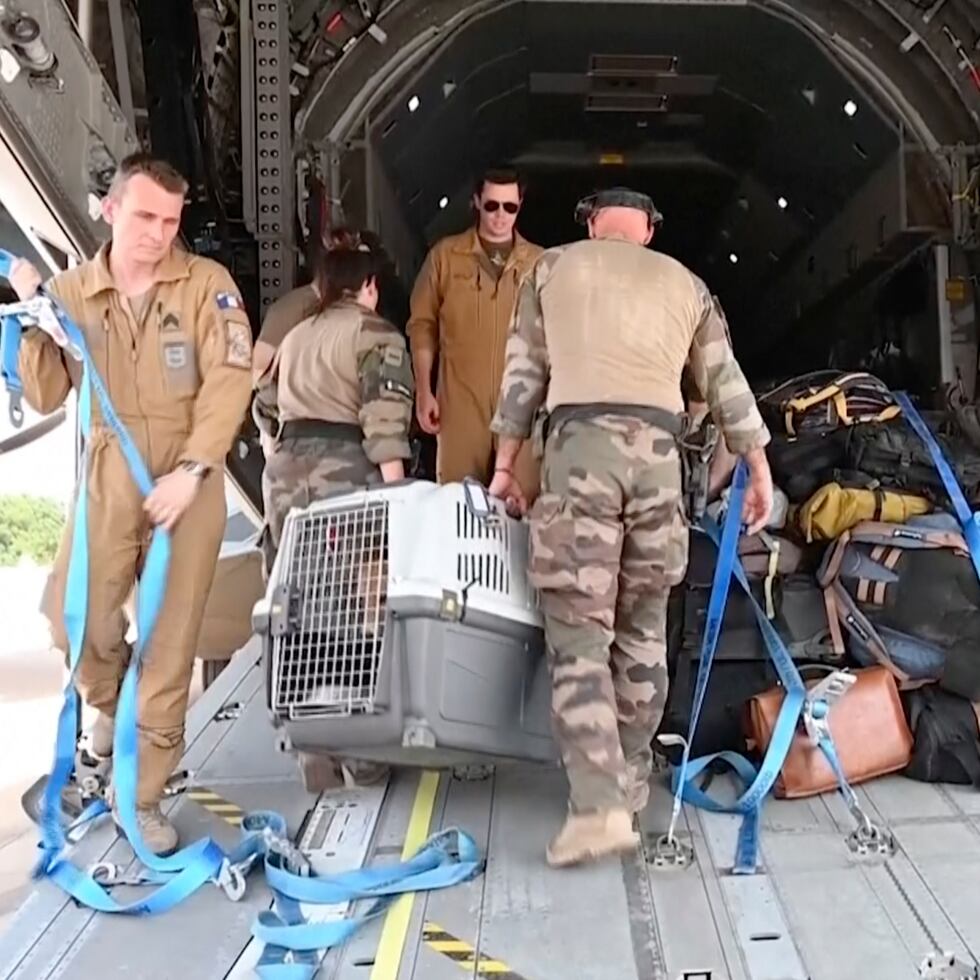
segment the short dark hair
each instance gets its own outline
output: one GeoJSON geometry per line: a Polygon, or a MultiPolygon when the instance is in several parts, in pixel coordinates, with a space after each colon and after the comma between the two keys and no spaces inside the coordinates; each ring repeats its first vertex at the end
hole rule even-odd
{"type": "Polygon", "coordinates": [[[188,182],[176,168],[168,162],[144,152],[137,152],[127,156],[119,163],[109,188],[109,194],[121,191],[130,178],[138,174],[148,177],[169,193],[185,195],[189,187],[188,182]]]}
{"type": "Polygon", "coordinates": [[[506,185],[517,184],[519,191],[519,195],[523,198],[526,188],[526,182],[518,170],[513,167],[499,166],[484,170],[475,183],[474,192],[476,196],[481,196],[486,184],[506,185]]]}

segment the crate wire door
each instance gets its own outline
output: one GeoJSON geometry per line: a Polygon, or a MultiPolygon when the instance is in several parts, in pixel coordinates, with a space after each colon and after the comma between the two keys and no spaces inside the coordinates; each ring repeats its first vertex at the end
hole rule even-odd
{"type": "Polygon", "coordinates": [[[350,506],[308,511],[290,516],[283,545],[287,550],[282,564],[289,605],[289,625],[285,634],[274,638],[273,655],[274,710],[294,719],[323,716],[340,717],[373,712],[384,644],[389,560],[389,510],[386,500],[370,500],[350,506]]]}

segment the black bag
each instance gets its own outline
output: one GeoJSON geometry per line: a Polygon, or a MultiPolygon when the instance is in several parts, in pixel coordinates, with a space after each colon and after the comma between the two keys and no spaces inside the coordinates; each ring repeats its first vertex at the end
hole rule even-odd
{"type": "Polygon", "coordinates": [[[930,685],[904,694],[903,698],[909,725],[915,737],[911,761],[903,774],[918,781],[960,784],[971,784],[980,790],[980,720],[977,707],[969,701],[930,685]]]}
{"type": "MultiPolygon", "coordinates": [[[[716,660],[713,664],[699,723],[692,746],[691,758],[728,750],[745,754],[747,748],[743,727],[744,706],[750,698],[772,687],[779,679],[769,659],[744,661],[716,660]]],[[[682,646],[675,657],[668,663],[669,689],[667,704],[658,734],[676,734],[688,737],[700,649],[682,646]]],[[[681,761],[682,749],[678,746],[657,746],[674,766],[681,761]]]]}
{"type": "MultiPolygon", "coordinates": [[[[851,638],[850,652],[862,665],[877,662],[893,666],[900,681],[936,680],[949,692],[970,699],[980,699],[980,584],[965,542],[954,520],[946,514],[911,519],[906,525],[863,522],[841,535],[826,552],[818,577],[828,596],[828,607],[851,638]]],[[[838,635],[838,650],[843,638],[843,631],[838,635]]]]}
{"type": "MultiPolygon", "coordinates": [[[[763,610],[774,613],[771,622],[795,660],[823,660],[835,662],[841,658],[834,651],[824,594],[814,577],[803,571],[771,576],[747,574],[754,597],[763,610]]],[[[691,534],[689,551],[690,557],[684,583],[683,633],[678,642],[697,653],[702,640],[713,580],[717,549],[713,542],[703,534],[691,534]]],[[[751,603],[740,584],[732,578],[715,655],[717,660],[767,660],[769,656],[751,603]]],[[[740,553],[750,546],[751,539],[742,536],[739,545],[740,553]]],[[[790,542],[784,541],[786,549],[794,547],[790,542]]]]}
{"type": "Polygon", "coordinates": [[[822,434],[868,422],[886,421],[900,415],[900,409],[887,386],[873,375],[863,372],[841,372],[834,370],[821,370],[792,378],[758,398],[758,405],[765,421],[773,432],[784,432],[791,436],[822,434]]]}
{"type": "Polygon", "coordinates": [[[835,480],[835,474],[847,464],[847,430],[839,429],[826,434],[806,435],[799,438],[792,438],[784,434],[774,433],[766,451],[774,482],[793,503],[803,503],[822,486],[835,480]]]}
{"type": "MultiPolygon", "coordinates": [[[[906,421],[896,420],[885,424],[859,426],[849,431],[846,449],[847,468],[876,481],[884,488],[900,490],[926,497],[941,508],[949,508],[948,495],[927,447],[906,421]]],[[[943,414],[923,413],[957,478],[967,500],[975,505],[980,499],[980,452],[967,438],[942,430],[947,427],[943,414]]]]}

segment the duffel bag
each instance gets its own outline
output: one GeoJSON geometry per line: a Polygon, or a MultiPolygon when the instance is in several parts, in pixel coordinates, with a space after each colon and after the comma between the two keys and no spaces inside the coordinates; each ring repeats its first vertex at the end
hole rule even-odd
{"type": "MultiPolygon", "coordinates": [[[[808,554],[788,538],[764,532],[760,535],[743,535],[739,541],[739,554],[754,598],[773,623],[794,659],[833,662],[841,660],[832,638],[824,593],[812,574],[804,571],[808,564],[808,554]]],[[[682,645],[693,648],[699,644],[704,630],[718,549],[705,534],[691,533],[688,569],[680,589],[684,590],[682,645]]],[[[751,602],[741,587],[733,587],[729,592],[715,655],[718,660],[766,660],[768,656],[751,602]]]]}
{"type": "Polygon", "coordinates": [[[836,430],[826,434],[806,435],[799,438],[794,438],[775,432],[766,450],[774,484],[782,489],[792,503],[801,504],[822,486],[833,481],[840,470],[847,465],[847,430],[836,430]]]}
{"type": "MultiPolygon", "coordinates": [[[[779,680],[768,658],[751,660],[718,660],[714,662],[691,752],[692,758],[727,750],[744,754],[747,750],[742,720],[745,703],[754,696],[772,687],[779,680]]],[[[696,645],[680,647],[668,664],[669,688],[665,712],[657,734],[675,734],[688,738],[695,683],[699,664],[700,647],[696,645]]],[[[679,764],[682,750],[679,746],[657,746],[673,765],[679,764]]]]}
{"type": "Polygon", "coordinates": [[[851,636],[851,654],[861,663],[877,663],[889,668],[904,687],[938,680],[944,688],[969,700],[980,700],[980,584],[961,533],[950,515],[938,514],[917,518],[904,525],[864,522],[840,536],[827,552],[817,576],[827,598],[836,651],[843,652],[843,630],[851,636]]]}
{"type": "Polygon", "coordinates": [[[796,514],[796,523],[807,542],[834,540],[844,532],[864,521],[874,521],[890,523],[904,523],[911,518],[928,513],[932,509],[930,502],[923,497],[880,489],[874,490],[844,487],[835,482],[826,484],[807,500],[796,514]]]}
{"type": "MultiPolygon", "coordinates": [[[[846,447],[847,469],[855,471],[862,480],[872,479],[885,488],[898,490],[925,497],[940,507],[949,507],[949,500],[941,478],[933,462],[927,446],[903,419],[884,424],[860,426],[849,432],[846,447]]],[[[935,436],[956,476],[966,498],[972,505],[980,501],[980,452],[969,440],[954,434],[942,434],[940,427],[945,417],[930,413],[922,413],[930,420],[935,436]]]]}
{"type": "Polygon", "coordinates": [[[828,432],[869,422],[885,422],[902,414],[888,387],[879,379],[865,372],[841,372],[833,370],[821,370],[792,378],[757,399],[760,411],[771,430],[793,436],[828,432]]]}
{"type": "Polygon", "coordinates": [[[944,691],[933,684],[902,695],[909,724],[914,736],[914,743],[910,762],[903,774],[918,781],[958,784],[972,784],[980,790],[980,705],[944,691]]]}
{"type": "MultiPolygon", "coordinates": [[[[855,671],[856,681],[830,709],[827,721],[840,764],[849,783],[853,785],[906,768],[910,760],[913,743],[894,678],[889,672],[879,667],[855,671]]],[[[817,795],[838,788],[838,778],[819,747],[814,745],[802,727],[797,730],[774,788],[774,795],[783,798],[801,798],[817,795]]],[[[771,740],[786,691],[779,685],[752,698],[746,705],[745,720],[747,742],[760,756],[764,756],[771,740]]],[[[808,686],[819,683],[818,679],[808,682],[808,686]]]]}

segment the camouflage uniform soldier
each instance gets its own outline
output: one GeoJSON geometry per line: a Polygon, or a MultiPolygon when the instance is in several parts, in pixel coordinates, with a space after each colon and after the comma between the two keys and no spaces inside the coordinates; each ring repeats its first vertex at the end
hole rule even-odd
{"type": "MultiPolygon", "coordinates": [[[[409,435],[414,391],[413,377],[405,339],[395,326],[375,313],[378,296],[373,255],[357,248],[331,251],[324,260],[323,311],[297,325],[282,342],[258,386],[257,395],[266,406],[274,405],[279,425],[275,446],[266,463],[269,512],[266,516],[272,554],[266,554],[269,569],[280,542],[286,516],[293,507],[303,508],[330,494],[405,478],[405,460],[410,458],[409,435]]],[[[300,752],[298,761],[308,790],[318,792],[337,784],[377,780],[387,769],[381,765],[334,758],[326,754],[300,752]]],[[[367,556],[362,573],[372,574],[372,560],[367,556]]]]}
{"type": "Polygon", "coordinates": [[[412,411],[414,384],[406,343],[399,330],[374,312],[378,296],[371,253],[357,248],[333,251],[326,256],[323,311],[297,325],[285,338],[258,384],[257,396],[265,405],[275,405],[279,428],[275,446],[266,463],[270,513],[266,515],[273,548],[277,550],[286,516],[292,507],[305,507],[329,494],[375,483],[404,479],[404,461],[410,458],[408,434],[412,411]]]}
{"type": "Polygon", "coordinates": [[[546,409],[542,491],[530,514],[530,579],[541,595],[553,689],[552,707],[556,738],[570,785],[569,816],[546,853],[550,864],[566,865],[635,847],[633,816],[646,806],[652,761],[651,743],[667,701],[666,610],[670,588],[682,580],[687,564],[688,528],[684,512],[677,440],[684,428],[681,376],[686,362],[731,452],[745,456],[751,472],[743,519],[755,530],[763,525],[771,508],[772,488],[764,448],[770,437],[731,349],[725,325],[705,285],[677,261],[647,249],[660,216],[647,196],[617,188],[581,202],[576,216],[588,224],[590,240],[545,251],[522,286],[511,331],[499,406],[492,428],[503,437],[490,492],[523,510],[526,504],[510,467],[540,408],[546,409]]]}

